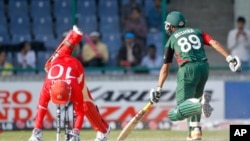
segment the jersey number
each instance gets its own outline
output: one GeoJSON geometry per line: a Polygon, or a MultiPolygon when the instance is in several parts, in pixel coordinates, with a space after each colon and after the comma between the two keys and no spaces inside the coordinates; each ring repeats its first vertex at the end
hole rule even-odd
{"type": "Polygon", "coordinates": [[[59,64],[52,66],[48,73],[48,79],[58,79],[62,77],[66,69],[66,74],[65,79],[75,78],[75,77],[70,75],[70,74],[72,70],[72,68],[70,67],[64,68],[62,65],[59,64]],[[59,70],[57,74],[52,75],[52,70],[56,68],[60,69],[59,70]]]}
{"type": "Polygon", "coordinates": [[[198,36],[196,35],[190,35],[187,37],[181,37],[180,40],[179,38],[177,42],[180,47],[182,52],[187,52],[191,50],[192,48],[195,49],[200,49],[201,47],[201,42],[198,36]]]}

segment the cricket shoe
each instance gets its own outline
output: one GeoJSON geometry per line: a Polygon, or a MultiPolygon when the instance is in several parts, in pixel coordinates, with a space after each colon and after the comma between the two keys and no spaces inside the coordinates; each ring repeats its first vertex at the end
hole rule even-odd
{"type": "Polygon", "coordinates": [[[212,95],[211,93],[204,93],[202,97],[201,103],[202,105],[202,114],[205,118],[209,118],[211,115],[213,110],[215,110],[211,107],[210,103],[212,95]]]}
{"type": "Polygon", "coordinates": [[[69,134],[70,138],[69,141],[80,141],[80,136],[79,138],[80,131],[77,129],[73,129],[69,134]]]}
{"type": "Polygon", "coordinates": [[[95,141],[107,141],[108,136],[110,132],[111,128],[109,125],[106,133],[103,133],[99,131],[97,133],[95,141]]]}
{"type": "Polygon", "coordinates": [[[71,55],[74,50],[76,47],[80,42],[82,40],[83,34],[79,28],[75,25],[74,25],[72,30],[69,31],[69,32],[64,39],[60,44],[52,55],[47,61],[45,65],[45,71],[47,72],[51,66],[52,61],[56,58],[61,55],[71,55]]]}
{"type": "Polygon", "coordinates": [[[28,141],[42,141],[42,130],[40,129],[33,129],[32,135],[31,136],[28,141]]]}
{"type": "Polygon", "coordinates": [[[190,136],[188,136],[186,140],[189,141],[197,140],[201,140],[202,134],[202,132],[201,127],[194,127],[191,131],[190,136]]]}

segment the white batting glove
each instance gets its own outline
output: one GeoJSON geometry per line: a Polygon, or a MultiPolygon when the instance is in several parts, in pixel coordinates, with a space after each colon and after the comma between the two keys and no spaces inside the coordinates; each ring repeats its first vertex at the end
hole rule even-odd
{"type": "Polygon", "coordinates": [[[161,96],[161,87],[157,87],[156,89],[151,89],[150,94],[150,101],[153,103],[158,103],[161,96]]]}
{"type": "Polygon", "coordinates": [[[241,67],[241,62],[238,56],[231,57],[233,56],[230,55],[226,57],[226,61],[229,63],[229,67],[232,72],[240,72],[242,70],[241,67]]]}

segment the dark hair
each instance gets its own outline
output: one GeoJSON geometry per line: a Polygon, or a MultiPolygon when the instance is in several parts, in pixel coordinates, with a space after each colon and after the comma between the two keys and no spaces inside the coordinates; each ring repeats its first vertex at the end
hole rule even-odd
{"type": "Polygon", "coordinates": [[[141,13],[141,9],[138,7],[134,7],[132,8],[130,13],[134,12],[132,11],[138,11],[136,12],[141,13]]]}
{"type": "Polygon", "coordinates": [[[246,21],[244,17],[240,16],[237,18],[237,22],[240,22],[245,23],[246,21]]]}
{"type": "Polygon", "coordinates": [[[156,46],[154,44],[150,44],[148,47],[148,49],[152,49],[156,50],[156,46]]]}

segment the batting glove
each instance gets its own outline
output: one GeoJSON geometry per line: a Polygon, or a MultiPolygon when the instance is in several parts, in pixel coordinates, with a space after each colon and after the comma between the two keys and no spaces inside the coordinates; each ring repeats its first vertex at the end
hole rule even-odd
{"type": "Polygon", "coordinates": [[[229,67],[232,72],[240,72],[241,70],[241,62],[238,56],[231,57],[233,56],[230,55],[226,57],[226,61],[229,63],[229,67]]]}
{"type": "Polygon", "coordinates": [[[151,89],[150,94],[150,101],[153,103],[158,103],[161,95],[161,87],[157,87],[156,89],[151,89]]]}

